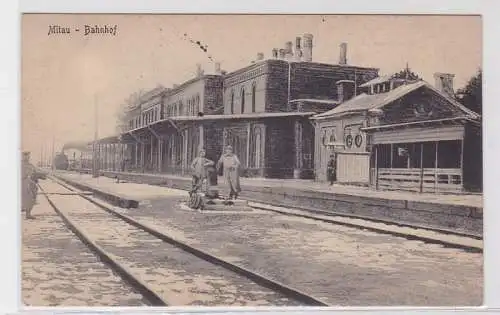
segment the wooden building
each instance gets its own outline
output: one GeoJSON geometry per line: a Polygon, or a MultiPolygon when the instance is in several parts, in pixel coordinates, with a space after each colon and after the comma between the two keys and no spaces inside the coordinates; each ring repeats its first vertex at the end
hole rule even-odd
{"type": "Polygon", "coordinates": [[[336,151],[337,165],[337,178],[339,182],[366,184],[378,189],[412,190],[422,192],[459,192],[475,181],[470,169],[474,159],[473,155],[478,153],[474,148],[480,141],[480,116],[459,104],[450,94],[450,75],[438,74],[435,78],[441,82],[438,89],[424,81],[400,76],[380,77],[360,86],[363,92],[344,102],[330,111],[317,115],[313,119],[316,125],[316,149],[318,153],[315,161],[317,180],[326,181],[326,164],[331,153],[336,151]]]}

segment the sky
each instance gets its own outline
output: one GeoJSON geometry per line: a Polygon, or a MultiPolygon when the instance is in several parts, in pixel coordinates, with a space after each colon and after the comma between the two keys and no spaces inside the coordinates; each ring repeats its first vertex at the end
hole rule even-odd
{"type": "Polygon", "coordinates": [[[66,141],[93,140],[97,104],[97,124],[99,137],[114,135],[117,114],[130,94],[139,90],[148,90],[160,85],[167,87],[187,81],[195,75],[197,63],[201,64],[206,72],[214,71],[214,62],[220,62],[222,69],[231,72],[247,65],[262,51],[267,59],[273,48],[283,48],[286,41],[295,42],[295,37],[308,33],[313,34],[313,62],[337,63],[340,43],[347,42],[347,64],[380,68],[380,75],[391,74],[402,69],[408,64],[411,70],[430,83],[434,83],[433,72],[455,73],[455,88],[463,87],[482,65],[482,22],[480,16],[338,15],[146,15],[32,14],[24,14],[22,18],[21,43],[21,133],[22,149],[31,151],[33,161],[39,161],[42,150],[45,155],[50,154],[53,142],[56,153],[66,141]],[[116,36],[99,34],[84,36],[84,25],[117,26],[116,36]],[[48,35],[49,25],[72,27],[72,33],[48,35]],[[193,44],[190,39],[208,45],[206,53],[193,44]]]}

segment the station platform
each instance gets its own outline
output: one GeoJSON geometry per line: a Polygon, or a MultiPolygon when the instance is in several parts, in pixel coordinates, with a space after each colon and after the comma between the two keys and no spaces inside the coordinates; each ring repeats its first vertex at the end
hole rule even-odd
{"type": "MultiPolygon", "coordinates": [[[[477,194],[463,195],[435,194],[423,194],[407,192],[381,191],[372,190],[366,187],[356,187],[335,184],[331,186],[325,184],[304,180],[253,179],[247,178],[241,178],[242,193],[241,198],[251,201],[266,203],[272,205],[333,212],[337,213],[415,225],[426,227],[449,229],[462,232],[482,235],[482,222],[483,218],[482,203],[482,195],[477,194]]],[[[172,175],[105,171],[101,171],[102,175],[111,179],[118,178],[129,183],[146,184],[188,190],[191,186],[191,178],[172,175]]],[[[92,178],[90,175],[67,172],[59,172],[60,174],[76,176],[81,179],[92,178]]],[[[219,184],[223,184],[223,179],[219,177],[219,184]]],[[[131,191],[131,198],[135,192],[131,191]]]]}

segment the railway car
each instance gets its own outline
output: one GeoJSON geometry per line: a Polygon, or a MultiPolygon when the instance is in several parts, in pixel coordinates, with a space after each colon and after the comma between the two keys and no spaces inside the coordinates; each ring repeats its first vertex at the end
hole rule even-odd
{"type": "Polygon", "coordinates": [[[68,158],[64,153],[60,153],[56,155],[53,162],[56,170],[68,170],[69,164],[68,158]]]}

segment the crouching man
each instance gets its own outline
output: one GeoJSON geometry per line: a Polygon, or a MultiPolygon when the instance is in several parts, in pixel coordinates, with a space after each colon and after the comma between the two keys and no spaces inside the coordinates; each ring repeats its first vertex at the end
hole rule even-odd
{"type": "Polygon", "coordinates": [[[192,173],[192,186],[191,193],[198,192],[200,189],[207,190],[206,186],[208,183],[206,182],[207,178],[207,168],[212,166],[216,163],[205,157],[206,153],[203,149],[199,151],[199,156],[194,159],[191,165],[192,173]],[[203,185],[204,181],[206,183],[204,188],[203,185]]]}

